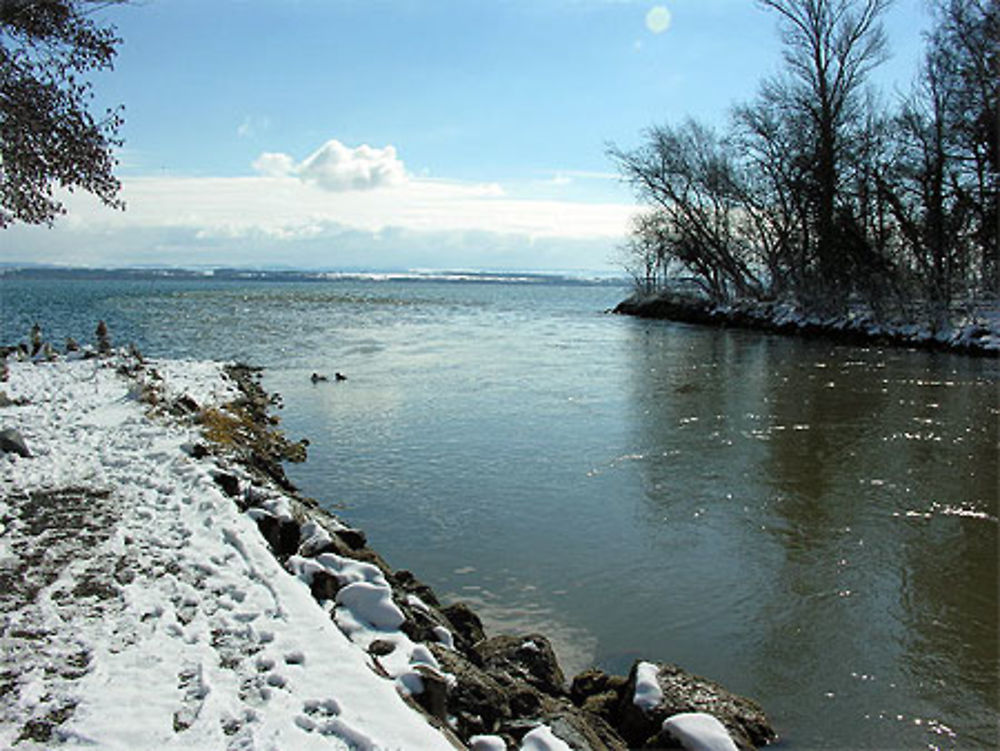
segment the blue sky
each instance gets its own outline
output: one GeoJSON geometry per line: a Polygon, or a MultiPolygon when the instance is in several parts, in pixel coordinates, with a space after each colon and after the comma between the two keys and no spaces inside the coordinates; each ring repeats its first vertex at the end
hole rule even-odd
{"type": "MultiPolygon", "coordinates": [[[[70,212],[53,230],[17,227],[0,235],[0,261],[41,261],[89,265],[149,264],[401,268],[609,268],[635,206],[604,153],[607,142],[636,145],[643,127],[693,116],[723,124],[730,105],[753,97],[760,80],[781,65],[776,19],[747,0],[233,0],[146,0],[106,11],[124,39],[114,70],[95,79],[100,104],[125,104],[125,146],[120,155],[127,212],[110,213],[78,193],[69,200],[70,212]]],[[[886,20],[895,57],[878,75],[887,87],[908,88],[920,54],[920,33],[928,21],[923,0],[899,0],[886,20]]]]}

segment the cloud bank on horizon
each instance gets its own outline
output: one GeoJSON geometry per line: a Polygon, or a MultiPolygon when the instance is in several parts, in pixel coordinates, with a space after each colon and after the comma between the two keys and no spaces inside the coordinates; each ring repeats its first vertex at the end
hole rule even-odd
{"type": "MultiPolygon", "coordinates": [[[[470,257],[482,268],[513,269],[614,269],[613,255],[636,207],[628,203],[590,203],[510,197],[498,183],[477,183],[410,175],[394,146],[347,145],[331,138],[300,161],[283,152],[262,152],[252,164],[257,175],[236,177],[135,176],[123,180],[122,195],[127,205],[126,212],[111,211],[86,194],[66,194],[67,214],[52,228],[16,226],[6,231],[0,262],[25,261],[74,265],[240,265],[330,268],[470,267],[470,257]]],[[[560,185],[575,179],[561,173],[550,182],[560,185]]],[[[576,179],[605,179],[611,175],[582,175],[576,179]]]]}

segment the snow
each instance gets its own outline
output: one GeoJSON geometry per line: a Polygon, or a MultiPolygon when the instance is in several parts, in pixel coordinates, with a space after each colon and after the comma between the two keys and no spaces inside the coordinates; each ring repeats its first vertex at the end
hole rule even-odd
{"type": "Polygon", "coordinates": [[[520,751],[571,751],[571,747],[556,736],[548,726],[541,725],[525,735],[520,746],[520,751]]]}
{"type": "Polygon", "coordinates": [[[470,740],[470,751],[506,751],[506,743],[500,738],[496,736],[473,736],[470,740]]]}
{"type": "Polygon", "coordinates": [[[694,712],[674,715],[663,722],[663,729],[670,732],[674,738],[681,742],[683,748],[687,751],[739,751],[737,747],[723,724],[716,718],[710,714],[694,712]]]}
{"type": "Polygon", "coordinates": [[[644,711],[651,711],[663,701],[663,694],[658,681],[658,668],[655,664],[643,661],[636,666],[636,685],[633,703],[644,711]]]}
{"type": "MultiPolygon", "coordinates": [[[[212,458],[197,460],[184,451],[200,439],[195,429],[163,417],[151,417],[134,382],[115,373],[116,360],[64,360],[53,363],[10,362],[9,380],[0,387],[12,398],[28,404],[0,408],[0,427],[19,430],[35,457],[0,455],[0,581],[14,583],[0,601],[0,746],[33,749],[82,744],[101,749],[450,749],[454,746],[401,696],[399,679],[438,669],[431,653],[396,630],[403,619],[378,568],[327,554],[286,571],[273,556],[252,518],[221,492],[212,475],[221,470],[253,482],[240,468],[212,458]],[[333,615],[314,600],[306,582],[319,567],[343,579],[333,615]],[[391,678],[382,677],[365,649],[374,638],[387,639],[398,646],[381,664],[391,678]]],[[[201,406],[220,405],[236,394],[218,363],[150,361],[163,382],[158,384],[170,398],[186,394],[201,406]]],[[[277,515],[288,514],[288,501],[272,488],[253,488],[277,515]]],[[[322,539],[318,525],[309,532],[322,539]]]]}

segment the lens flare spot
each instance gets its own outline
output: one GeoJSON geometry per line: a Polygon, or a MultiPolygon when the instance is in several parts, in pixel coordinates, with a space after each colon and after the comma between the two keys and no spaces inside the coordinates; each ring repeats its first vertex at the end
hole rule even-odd
{"type": "Polygon", "coordinates": [[[669,10],[664,6],[655,6],[646,14],[646,26],[652,33],[657,34],[665,32],[671,26],[672,16],[669,10]]]}

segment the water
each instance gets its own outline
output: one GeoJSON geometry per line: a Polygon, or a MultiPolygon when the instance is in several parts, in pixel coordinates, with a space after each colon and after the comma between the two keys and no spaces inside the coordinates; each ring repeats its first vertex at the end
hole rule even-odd
{"type": "Polygon", "coordinates": [[[294,481],[360,527],[394,566],[410,568],[446,598],[470,600],[494,628],[547,631],[570,671],[594,664],[621,673],[638,657],[679,663],[762,701],[790,748],[995,748],[998,738],[998,362],[938,354],[861,348],[604,316],[623,293],[612,287],[360,282],[299,284],[218,282],[20,281],[0,279],[0,342],[20,338],[36,318],[53,337],[90,338],[97,317],[106,318],[114,336],[159,356],[239,358],[268,366],[266,385],[285,396],[284,426],[292,438],[310,437],[310,461],[289,469],[294,481]],[[310,383],[313,372],[348,374],[345,383],[310,383]]]}

